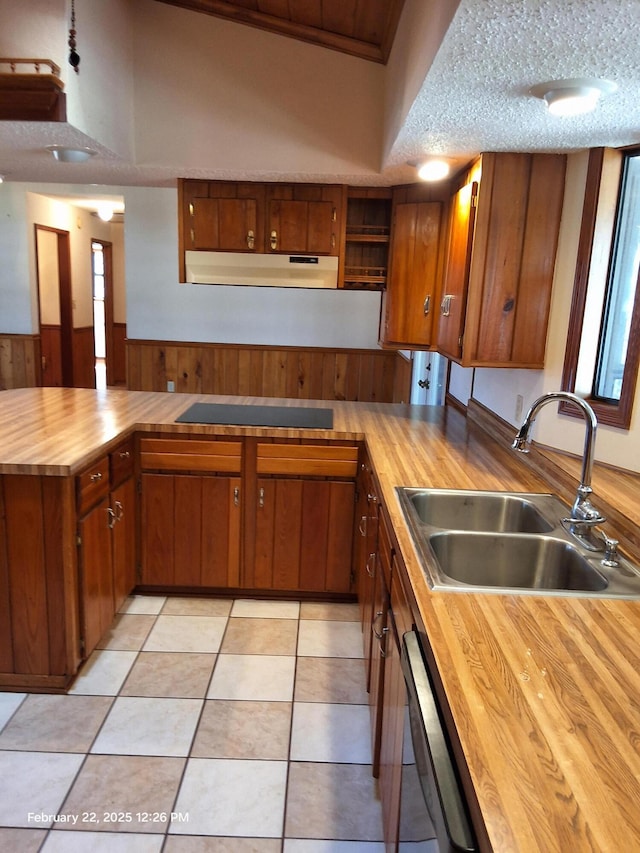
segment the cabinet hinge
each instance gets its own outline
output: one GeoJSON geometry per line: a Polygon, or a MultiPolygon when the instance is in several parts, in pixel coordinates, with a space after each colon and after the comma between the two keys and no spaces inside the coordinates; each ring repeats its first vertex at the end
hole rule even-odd
{"type": "Polygon", "coordinates": [[[354,587],[356,579],[354,570],[352,569],[350,572],[350,586],[354,587]]]}
{"type": "Polygon", "coordinates": [[[80,637],[79,645],[80,647],[80,652],[83,656],[86,648],[86,645],[84,637],[80,637]]]}
{"type": "Polygon", "coordinates": [[[463,344],[463,335],[460,335],[458,339],[458,344],[459,348],[462,348],[463,344]]]}
{"type": "Polygon", "coordinates": [[[136,579],[139,583],[142,579],[142,567],[140,563],[136,563],[136,579]]]}
{"type": "Polygon", "coordinates": [[[137,481],[136,485],[137,491],[138,494],[142,494],[142,481],[140,477],[137,481]]]}
{"type": "Polygon", "coordinates": [[[82,539],[80,535],[78,534],[76,538],[76,543],[79,548],[82,544],[82,539]]]}

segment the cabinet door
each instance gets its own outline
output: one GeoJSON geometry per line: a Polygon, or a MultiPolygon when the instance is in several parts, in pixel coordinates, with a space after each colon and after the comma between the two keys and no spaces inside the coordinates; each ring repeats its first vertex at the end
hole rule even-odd
{"type": "Polygon", "coordinates": [[[478,186],[477,182],[472,182],[460,188],[452,200],[449,239],[445,269],[444,284],[441,301],[438,329],[438,352],[457,360],[462,355],[462,337],[464,330],[467,294],[478,186]]]}
{"type": "Polygon", "coordinates": [[[433,343],[434,318],[439,290],[438,281],[440,237],[442,206],[441,202],[396,203],[393,216],[390,274],[384,301],[384,326],[381,337],[384,343],[407,346],[428,347],[433,343]]]}
{"type": "Polygon", "coordinates": [[[194,198],[191,204],[191,248],[201,250],[246,251],[254,251],[258,248],[256,244],[257,218],[257,203],[255,199],[209,198],[194,198]]]}
{"type": "Polygon", "coordinates": [[[565,156],[554,154],[495,153],[482,155],[482,168],[469,281],[469,291],[463,349],[463,364],[540,368],[544,365],[547,326],[564,192],[565,156]]]}
{"type": "Polygon", "coordinates": [[[399,576],[404,573],[402,565],[394,554],[394,568],[390,590],[389,631],[386,651],[384,681],[382,700],[382,713],[379,779],[385,842],[388,850],[397,850],[403,763],[403,749],[405,718],[405,708],[407,700],[406,689],[401,664],[400,650],[403,634],[412,629],[412,614],[399,576]]]}
{"type": "Polygon", "coordinates": [[[376,574],[373,607],[373,619],[371,627],[372,636],[370,674],[369,702],[372,731],[372,771],[374,776],[378,777],[380,769],[380,757],[383,697],[385,674],[385,659],[387,651],[389,596],[387,582],[385,578],[387,566],[380,564],[376,574]]]}
{"type": "Polygon", "coordinates": [[[267,217],[266,250],[270,252],[337,255],[339,250],[338,234],[341,230],[343,188],[339,186],[274,184],[267,187],[267,217]]]}
{"type": "Polygon", "coordinates": [[[350,591],[352,586],[351,572],[355,484],[350,482],[288,478],[258,478],[257,495],[254,565],[247,568],[244,584],[247,588],[345,593],[350,591]]]}
{"type": "Polygon", "coordinates": [[[192,475],[146,474],[142,474],[142,572],[141,581],[143,585],[166,587],[234,587],[238,585],[240,544],[240,479],[236,477],[213,477],[192,475]]]}
{"type": "Polygon", "coordinates": [[[115,610],[119,609],[125,599],[131,592],[136,583],[135,572],[135,509],[136,491],[134,478],[131,477],[111,492],[111,508],[115,514],[112,531],[114,604],[115,610]]]}
{"type": "Polygon", "coordinates": [[[370,670],[372,637],[373,605],[377,564],[378,508],[378,501],[372,477],[368,470],[359,478],[358,491],[359,499],[357,508],[359,547],[357,552],[358,596],[361,624],[363,635],[363,648],[366,671],[367,690],[370,686],[370,670]]]}
{"type": "Polygon", "coordinates": [[[115,614],[112,563],[112,545],[110,524],[113,517],[110,509],[108,496],[105,496],[92,510],[79,521],[78,531],[80,544],[79,552],[81,614],[81,633],[84,640],[84,655],[89,655],[111,623],[115,614]]]}

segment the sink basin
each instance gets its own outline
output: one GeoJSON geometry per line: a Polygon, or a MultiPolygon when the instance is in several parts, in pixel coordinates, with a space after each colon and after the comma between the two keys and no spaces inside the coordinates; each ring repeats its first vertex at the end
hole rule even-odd
{"type": "Polygon", "coordinates": [[[557,496],[549,494],[413,488],[399,486],[397,493],[425,575],[432,589],[446,591],[621,598],[640,598],[640,569],[621,556],[615,566],[603,565],[605,553],[596,532],[592,538],[593,551],[563,527],[562,521],[571,511],[557,496]]]}
{"type": "Polygon", "coordinates": [[[602,591],[607,588],[608,582],[577,549],[567,542],[547,536],[514,535],[506,536],[498,534],[446,532],[430,535],[429,543],[443,573],[454,581],[476,587],[519,588],[533,590],[563,590],[602,591]]]}
{"type": "Polygon", "coordinates": [[[547,533],[553,529],[554,524],[547,520],[526,495],[503,493],[415,489],[408,491],[408,500],[417,517],[421,522],[434,527],[469,531],[547,533]]]}

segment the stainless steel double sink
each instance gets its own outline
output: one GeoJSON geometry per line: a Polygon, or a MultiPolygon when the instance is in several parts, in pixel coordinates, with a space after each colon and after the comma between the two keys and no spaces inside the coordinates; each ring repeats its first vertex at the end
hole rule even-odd
{"type": "Polygon", "coordinates": [[[596,532],[591,538],[590,548],[582,544],[563,527],[562,521],[570,512],[567,506],[555,495],[506,492],[446,490],[399,487],[396,492],[430,586],[435,589],[481,592],[635,598],[640,596],[640,570],[621,555],[616,556],[617,565],[604,565],[605,549],[596,532]]]}

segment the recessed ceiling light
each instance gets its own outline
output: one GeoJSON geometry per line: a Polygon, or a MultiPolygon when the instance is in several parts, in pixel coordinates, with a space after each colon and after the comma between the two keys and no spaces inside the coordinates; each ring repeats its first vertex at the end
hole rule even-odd
{"type": "Polygon", "coordinates": [[[98,153],[94,150],[88,147],[80,148],[75,148],[58,145],[51,145],[46,147],[55,159],[61,162],[74,163],[85,162],[98,153]]]}
{"type": "Polygon", "coordinates": [[[617,84],[607,80],[592,78],[573,78],[561,80],[552,81],[535,86],[530,90],[531,94],[545,101],[547,105],[549,113],[556,116],[573,116],[587,113],[593,110],[602,96],[610,94],[617,90],[617,84]]]}

